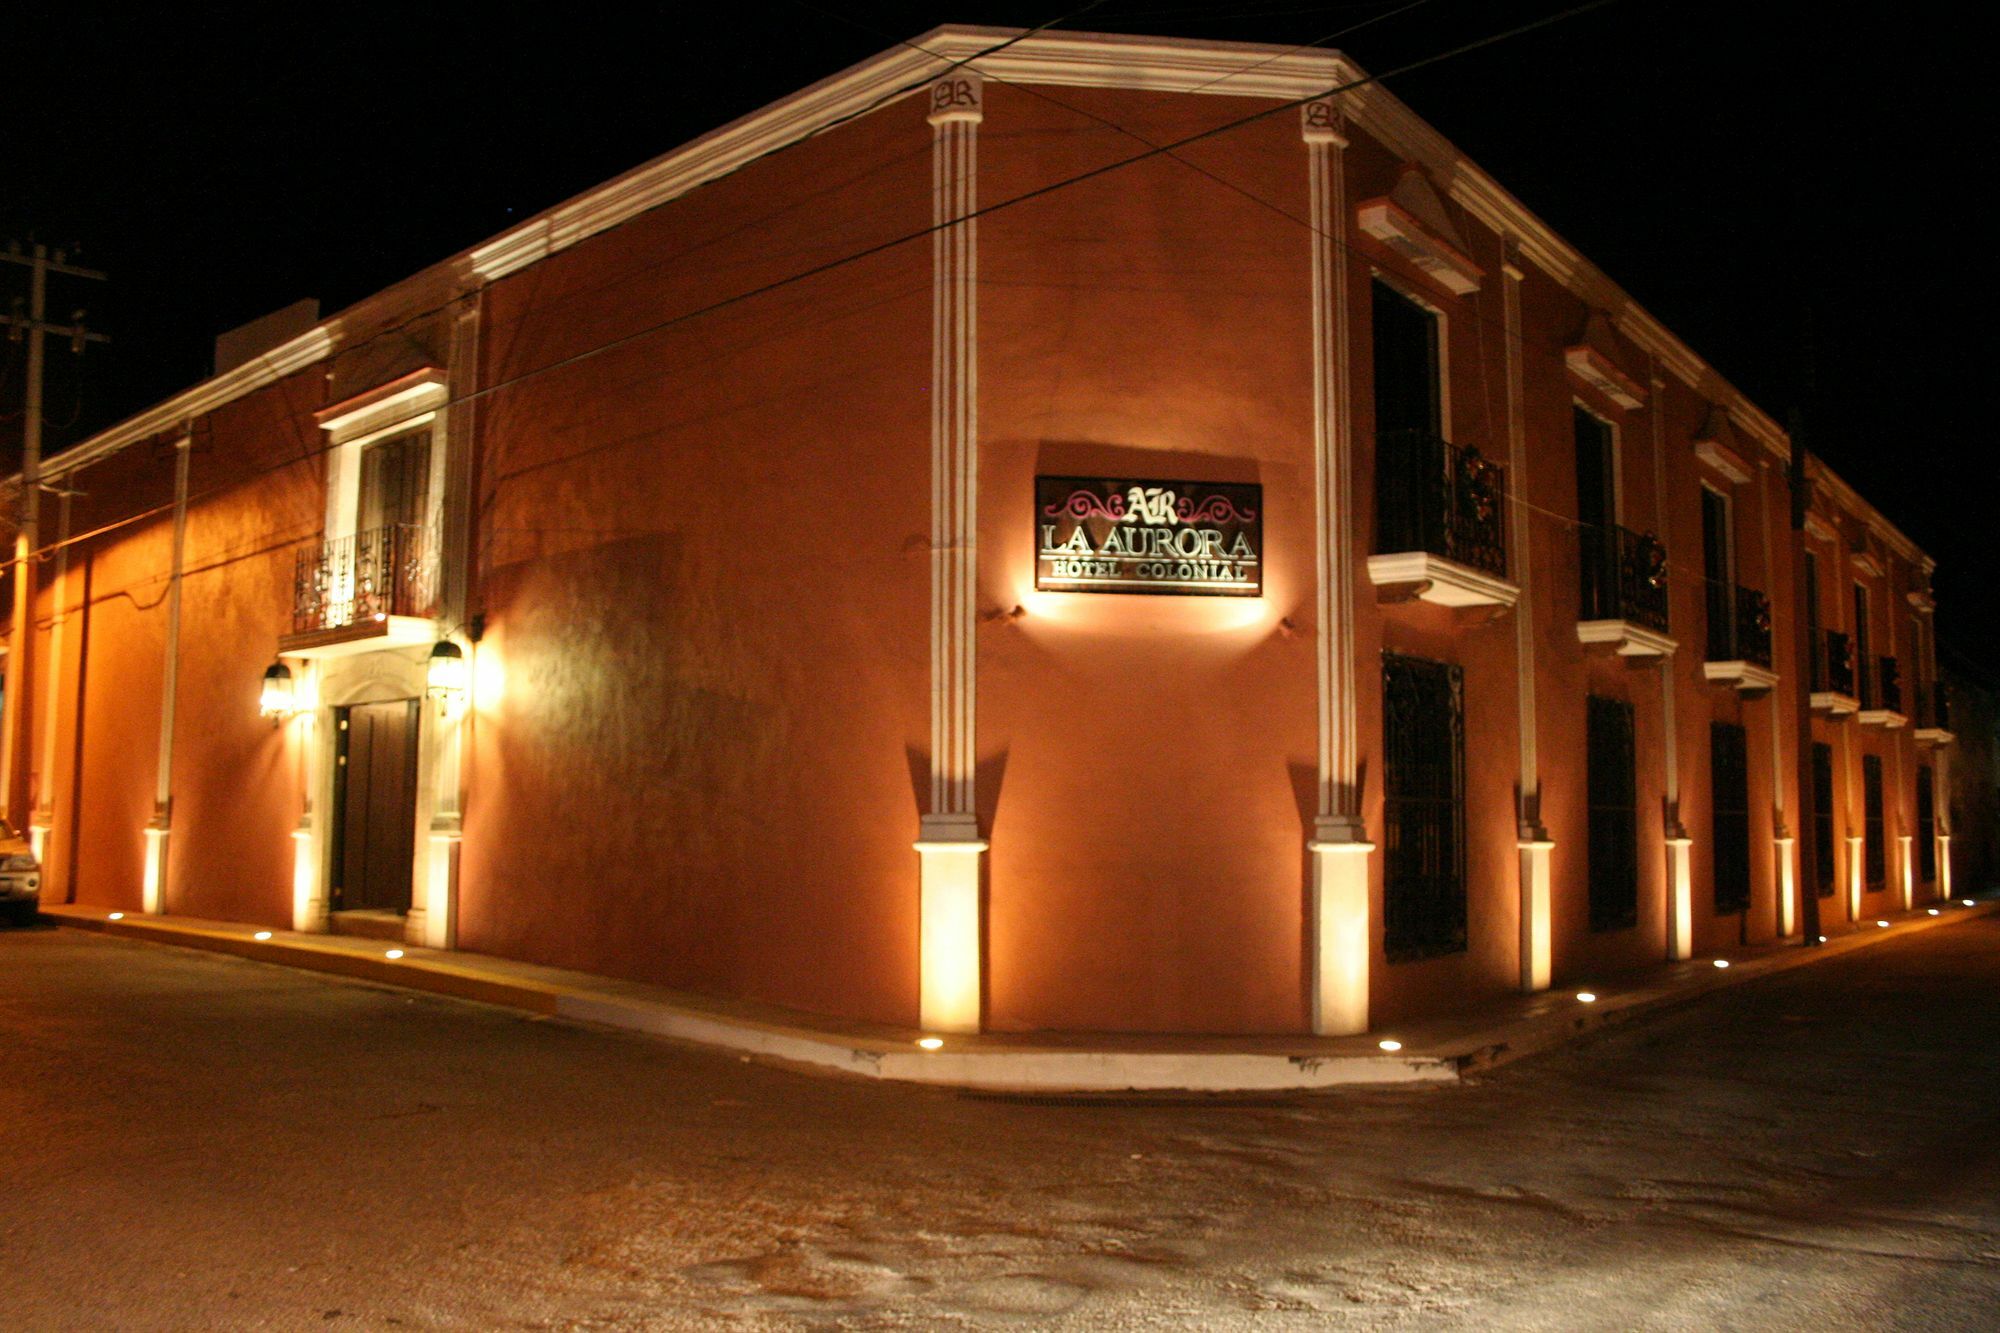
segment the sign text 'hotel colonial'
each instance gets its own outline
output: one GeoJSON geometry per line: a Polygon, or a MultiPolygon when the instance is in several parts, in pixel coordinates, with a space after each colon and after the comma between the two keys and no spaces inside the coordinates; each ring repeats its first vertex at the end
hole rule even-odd
{"type": "Polygon", "coordinates": [[[1261,486],[1152,480],[1038,477],[1036,481],[1037,589],[1042,591],[1148,593],[1253,597],[1261,594],[1262,528],[1261,486]]]}

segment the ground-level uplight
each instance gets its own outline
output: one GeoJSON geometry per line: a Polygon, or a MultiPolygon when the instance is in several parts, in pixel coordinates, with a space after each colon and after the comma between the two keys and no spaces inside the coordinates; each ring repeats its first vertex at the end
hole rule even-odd
{"type": "Polygon", "coordinates": [[[1940,915],[1940,910],[1936,908],[1927,909],[1927,914],[1934,917],[1940,915]]]}
{"type": "Polygon", "coordinates": [[[1578,1002],[1586,1004],[1596,1003],[1598,997],[1594,992],[1586,991],[1581,991],[1576,994],[1576,998],[1578,1002]]]}
{"type": "Polygon", "coordinates": [[[257,932],[253,935],[253,939],[260,941],[269,941],[272,937],[272,932],[268,930],[262,930],[257,932]]]}
{"type": "Polygon", "coordinates": [[[1970,899],[1961,900],[1962,906],[1970,907],[1974,905],[1974,900],[1970,899]]]}
{"type": "Polygon", "coordinates": [[[1877,920],[1876,925],[1880,928],[1887,928],[1890,923],[1886,920],[1877,920]]]}
{"type": "Polygon", "coordinates": [[[1729,960],[1717,958],[1713,962],[1713,966],[1719,969],[1726,969],[1731,965],[1729,960]]]}
{"type": "Polygon", "coordinates": [[[124,919],[125,914],[121,911],[114,911],[108,914],[108,920],[116,921],[124,919]]]}
{"type": "Polygon", "coordinates": [[[944,1043],[942,1038],[934,1036],[927,1036],[917,1040],[916,1044],[922,1049],[929,1051],[935,1051],[941,1049],[944,1043]]]}
{"type": "Polygon", "coordinates": [[[1817,936],[1817,943],[1823,944],[1827,942],[1827,936],[1822,934],[1817,936]]]}
{"type": "Polygon", "coordinates": [[[1383,1051],[1392,1053],[1402,1050],[1402,1042],[1392,1039],[1385,1039],[1378,1042],[1378,1046],[1383,1051]]]}
{"type": "Polygon", "coordinates": [[[385,952],[385,957],[391,960],[401,959],[404,955],[403,949],[390,949],[385,952]]]}

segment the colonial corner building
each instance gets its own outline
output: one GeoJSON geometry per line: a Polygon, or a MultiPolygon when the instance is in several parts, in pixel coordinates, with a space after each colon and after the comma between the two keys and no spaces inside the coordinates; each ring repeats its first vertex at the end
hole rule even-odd
{"type": "Polygon", "coordinates": [[[838,74],[437,265],[45,462],[27,630],[9,645],[8,809],[34,829],[48,900],[312,931],[359,931],[926,1031],[1351,1034],[1717,948],[1796,935],[1810,894],[1829,933],[1949,894],[1949,719],[1934,667],[1930,560],[1833,473],[1812,465],[1803,581],[1792,578],[1787,434],[1512,196],[1344,57],[1321,50],[945,27],[838,74]]]}

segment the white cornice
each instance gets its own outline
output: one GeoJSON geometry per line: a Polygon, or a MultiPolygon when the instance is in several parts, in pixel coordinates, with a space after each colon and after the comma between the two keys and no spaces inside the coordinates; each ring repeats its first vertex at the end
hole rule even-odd
{"type": "MultiPolygon", "coordinates": [[[[772,152],[810,137],[842,119],[916,92],[950,63],[963,61],[995,82],[1205,94],[1290,101],[1309,99],[1366,77],[1345,55],[1325,49],[1052,31],[1021,37],[1018,29],[946,25],[872,57],[601,185],[424,271],[486,282],[518,271],[772,152]]],[[[1784,431],[1570,245],[1382,85],[1368,84],[1340,95],[1348,118],[1401,158],[1422,165],[1452,200],[1588,306],[1606,311],[1615,327],[1677,378],[1726,408],[1744,433],[1781,461],[1790,455],[1784,431]]],[[[275,351],[216,377],[47,461],[45,472],[67,471],[220,405],[327,355],[338,338],[340,316],[275,351]],[[298,358],[285,370],[274,370],[275,359],[298,358]]],[[[1923,565],[1929,559],[1847,486],[1825,471],[1841,503],[1879,532],[1892,549],[1923,565]]]]}
{"type": "Polygon", "coordinates": [[[222,374],[213,377],[47,460],[42,467],[43,478],[52,478],[92,463],[129,445],[169,431],[184,428],[187,422],[227,403],[276,382],[329,356],[338,339],[338,321],[333,319],[222,374]]]}

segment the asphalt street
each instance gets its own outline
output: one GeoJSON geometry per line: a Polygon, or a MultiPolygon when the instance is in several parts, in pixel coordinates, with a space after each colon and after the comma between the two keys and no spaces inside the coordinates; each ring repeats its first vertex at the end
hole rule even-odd
{"type": "Polygon", "coordinates": [[[1450,1088],[1183,1101],[1011,1099],[809,1075],[675,1044],[233,959],[46,927],[0,934],[0,1329],[425,1328],[970,1328],[1995,1329],[2000,1317],[2000,918],[1966,920],[1728,990],[1450,1088]]]}

